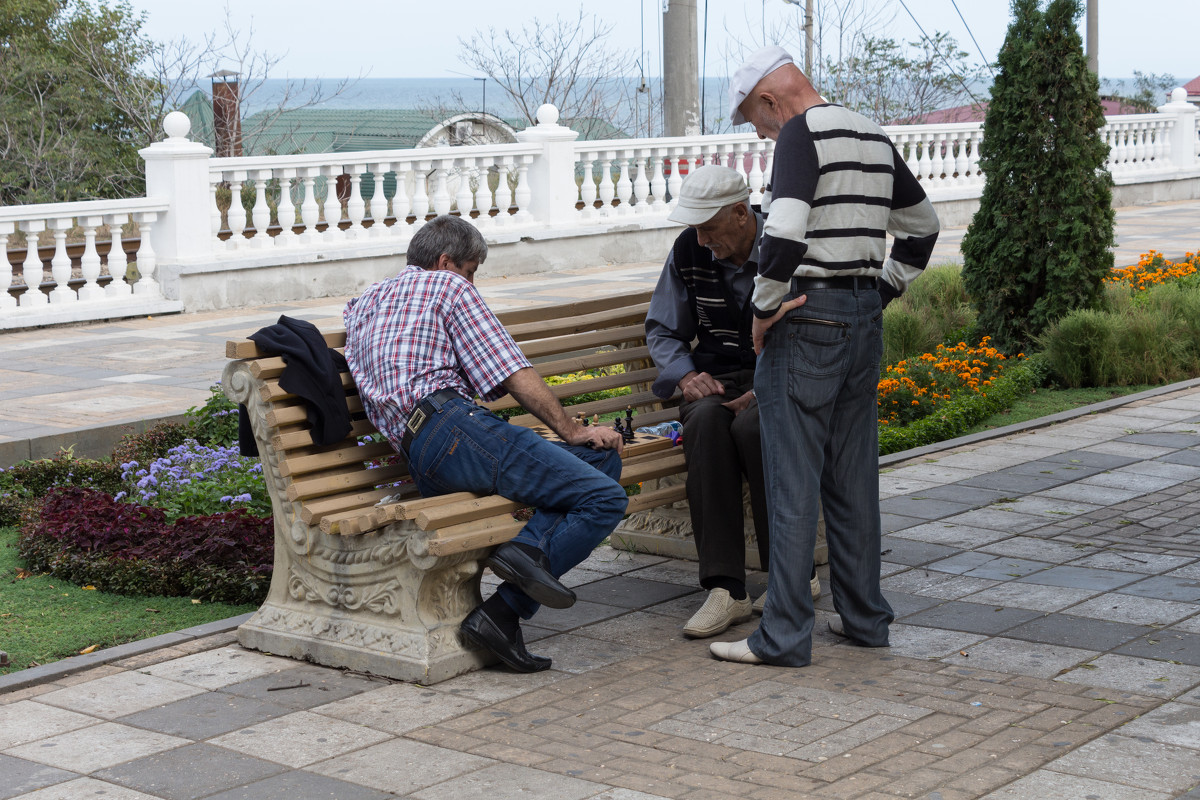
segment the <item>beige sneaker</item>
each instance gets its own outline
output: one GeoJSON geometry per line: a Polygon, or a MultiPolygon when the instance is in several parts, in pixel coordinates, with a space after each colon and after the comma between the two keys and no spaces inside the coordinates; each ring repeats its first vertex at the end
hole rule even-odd
{"type": "MultiPolygon", "coordinates": [[[[814,576],[810,582],[810,588],[812,599],[815,600],[821,596],[822,592],[821,584],[818,576],[814,576]]],[[[753,604],[752,610],[753,614],[762,615],[767,597],[767,593],[765,590],[753,604]]]]}
{"type": "Polygon", "coordinates": [[[751,601],[748,596],[740,600],[734,600],[727,591],[721,588],[716,588],[710,591],[704,604],[691,618],[683,628],[684,635],[693,638],[707,638],[721,633],[732,625],[743,622],[751,618],[751,601]]]}

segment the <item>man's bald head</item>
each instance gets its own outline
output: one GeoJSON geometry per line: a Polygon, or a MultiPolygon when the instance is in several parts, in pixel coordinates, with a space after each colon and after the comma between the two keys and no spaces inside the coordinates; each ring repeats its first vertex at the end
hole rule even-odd
{"type": "Polygon", "coordinates": [[[730,88],[731,118],[734,123],[752,122],[760,138],[776,139],[781,128],[788,120],[823,101],[808,79],[783,49],[776,46],[757,51],[739,68],[732,79],[730,88]]]}

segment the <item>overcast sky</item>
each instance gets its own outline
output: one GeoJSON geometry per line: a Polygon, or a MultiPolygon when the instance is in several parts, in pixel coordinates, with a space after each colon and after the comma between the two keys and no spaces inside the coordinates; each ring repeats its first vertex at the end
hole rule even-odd
{"type": "MultiPolygon", "coordinates": [[[[235,26],[244,30],[253,25],[255,50],[284,56],[272,77],[355,77],[394,78],[449,77],[468,70],[458,60],[459,37],[467,38],[477,29],[517,27],[534,19],[553,20],[556,14],[574,19],[580,6],[570,0],[369,0],[342,4],[319,0],[257,0],[236,4],[230,13],[235,26]]],[[[1195,38],[1200,27],[1200,0],[1100,0],[1100,75],[1105,78],[1130,78],[1135,69],[1148,73],[1173,74],[1181,84],[1200,74],[1195,38]]],[[[920,36],[905,4],[925,32],[948,31],[975,62],[993,61],[1004,37],[1009,20],[1009,0],[856,0],[876,7],[880,18],[892,20],[882,32],[895,39],[910,40],[920,36]]],[[[723,78],[735,69],[721,58],[730,48],[730,32],[747,43],[760,34],[764,24],[797,23],[803,8],[780,0],[694,0],[702,33],[707,5],[707,75],[723,78]]],[[[610,39],[613,48],[643,54],[650,76],[659,75],[662,0],[585,0],[584,11],[615,27],[610,39]]],[[[130,0],[133,7],[148,14],[144,31],[154,39],[201,38],[201,33],[223,28],[225,12],[223,3],[173,0],[130,0]]]]}

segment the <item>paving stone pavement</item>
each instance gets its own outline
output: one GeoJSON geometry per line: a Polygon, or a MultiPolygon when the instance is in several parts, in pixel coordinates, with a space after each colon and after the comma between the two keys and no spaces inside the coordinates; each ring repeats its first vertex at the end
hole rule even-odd
{"type": "MultiPolygon", "coordinates": [[[[542,610],[526,629],[534,651],[553,657],[553,670],[526,676],[495,667],[427,687],[382,680],[241,649],[230,631],[181,643],[0,694],[0,798],[43,800],[98,796],[128,800],[368,798],[465,799],[848,798],[1166,800],[1200,795],[1200,407],[1200,386],[1190,384],[1110,410],[893,464],[882,471],[884,589],[897,614],[888,649],[859,649],[828,633],[823,624],[833,609],[825,567],[812,666],[794,669],[721,663],[708,656],[707,642],[684,639],[680,626],[701,603],[694,563],[601,548],[567,577],[581,598],[572,610],[542,610]]],[[[729,631],[728,639],[751,633],[751,621],[729,631]]],[[[767,576],[755,573],[752,587],[761,591],[767,576]]]]}
{"type": "MultiPolygon", "coordinates": [[[[812,666],[797,670],[716,662],[705,642],[684,639],[680,626],[702,603],[693,563],[602,548],[566,577],[581,599],[572,610],[542,610],[525,631],[534,651],[553,657],[554,669],[530,676],[491,668],[427,687],[353,674],[241,649],[225,625],[168,635],[111,662],[25,684],[18,673],[0,677],[0,799],[67,800],[93,796],[119,800],[483,799],[848,798],[1162,800],[1200,796],[1200,381],[1104,410],[1002,437],[935,449],[881,470],[884,590],[897,613],[889,649],[859,649],[825,631],[832,605],[825,567],[812,666]]],[[[282,312],[337,325],[342,301],[319,301],[0,335],[6,358],[0,373],[0,443],[83,436],[88,426],[125,424],[199,404],[224,362],[219,343],[270,323],[282,312]]],[[[536,281],[483,280],[488,301],[501,308],[590,295],[599,269],[538,276],[536,281]]],[[[1158,221],[1152,246],[1175,256],[1192,249],[1200,203],[1191,203],[1122,210],[1118,219],[1158,221]]],[[[613,287],[650,288],[657,263],[603,270],[613,287]]],[[[742,638],[754,629],[749,621],[721,638],[742,638]]],[[[942,246],[958,249],[953,230],[942,246]]]]}

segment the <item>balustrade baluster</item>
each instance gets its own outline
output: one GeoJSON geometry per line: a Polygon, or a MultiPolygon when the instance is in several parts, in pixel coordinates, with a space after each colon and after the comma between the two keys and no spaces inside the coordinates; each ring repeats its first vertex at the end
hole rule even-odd
{"type": "Polygon", "coordinates": [[[1138,168],[1142,168],[1146,167],[1147,151],[1146,143],[1147,129],[1143,126],[1134,123],[1134,131],[1136,138],[1134,157],[1135,164],[1138,168]]]}
{"type": "Polygon", "coordinates": [[[906,166],[914,176],[920,179],[918,154],[919,146],[915,136],[911,134],[899,134],[897,137],[897,147],[904,157],[906,166]]]}
{"type": "Polygon", "coordinates": [[[133,287],[134,295],[152,295],[161,296],[161,289],[156,277],[157,259],[153,246],[153,226],[157,220],[158,212],[136,212],[135,217],[138,224],[140,244],[136,257],[136,264],[140,277],[133,287]]]}
{"type": "Polygon", "coordinates": [[[52,220],[50,226],[53,231],[55,250],[51,263],[51,273],[55,285],[50,294],[50,303],[57,304],[75,302],[78,298],[70,287],[69,282],[71,275],[71,260],[67,253],[66,242],[67,231],[73,226],[73,218],[57,218],[52,220]]]}
{"type": "MultiPolygon", "coordinates": [[[[434,190],[432,198],[432,204],[435,215],[449,214],[452,206],[452,200],[448,190],[448,170],[446,165],[448,160],[439,160],[434,168],[433,179],[434,190]]],[[[452,160],[448,162],[453,164],[452,160]]]]}
{"type": "Polygon", "coordinates": [[[433,162],[425,160],[416,163],[414,170],[413,214],[415,218],[414,229],[423,226],[431,208],[427,180],[433,162]]]}
{"type": "Polygon", "coordinates": [[[944,133],[941,138],[942,154],[941,172],[943,185],[953,184],[955,181],[956,164],[955,153],[958,135],[955,133],[944,133]]]}
{"type": "Polygon", "coordinates": [[[1115,172],[1119,170],[1126,160],[1126,153],[1123,132],[1121,123],[1110,123],[1109,126],[1112,138],[1112,142],[1110,146],[1110,153],[1109,166],[1110,172],[1115,172]]]}
{"type": "Polygon", "coordinates": [[[495,194],[495,202],[497,214],[494,220],[497,226],[502,227],[508,226],[511,222],[510,210],[513,200],[513,192],[510,177],[514,168],[514,161],[512,156],[505,156],[496,164],[497,178],[497,184],[495,194]]]}
{"type": "Polygon", "coordinates": [[[598,196],[597,177],[595,173],[595,154],[587,154],[579,156],[579,161],[581,173],[580,198],[583,206],[580,212],[581,218],[589,221],[597,218],[598,214],[595,203],[598,196]]]}
{"type": "Polygon", "coordinates": [[[26,292],[19,298],[21,307],[43,306],[49,303],[47,296],[41,292],[40,287],[43,275],[43,266],[38,251],[39,235],[45,228],[45,220],[29,220],[20,224],[26,235],[26,257],[23,263],[22,270],[23,281],[26,287],[26,292]]]}
{"type": "Polygon", "coordinates": [[[761,203],[764,180],[764,174],[762,168],[762,161],[765,145],[760,142],[751,145],[749,151],[751,166],[747,176],[747,184],[750,191],[750,202],[754,205],[761,203]]]}
{"type": "Polygon", "coordinates": [[[304,195],[301,204],[301,218],[304,228],[299,240],[303,245],[319,241],[319,234],[317,228],[320,218],[321,210],[316,198],[316,180],[319,175],[319,168],[304,168],[301,178],[301,189],[304,195]]]}
{"type": "Polygon", "coordinates": [[[495,159],[491,157],[478,157],[472,160],[472,170],[473,180],[472,201],[477,212],[475,223],[478,229],[485,232],[491,231],[497,223],[492,215],[493,205],[493,193],[491,185],[495,159]]]}
{"type": "Polygon", "coordinates": [[[394,235],[407,236],[411,234],[412,229],[408,221],[413,205],[413,201],[409,186],[409,178],[412,173],[409,162],[399,162],[395,167],[395,192],[392,202],[392,211],[395,221],[392,230],[394,235]]]}
{"type": "Polygon", "coordinates": [[[279,199],[277,206],[277,221],[280,227],[280,231],[274,240],[275,246],[289,246],[295,244],[297,238],[293,230],[296,220],[296,210],[293,195],[293,180],[298,172],[294,169],[282,168],[276,171],[276,176],[278,181],[279,199]]]}
{"type": "Polygon", "coordinates": [[[470,184],[474,177],[473,158],[461,158],[454,161],[458,172],[458,187],[453,199],[454,206],[460,216],[464,219],[470,220],[474,205],[474,193],[470,184]]]}
{"type": "Polygon", "coordinates": [[[964,185],[970,183],[970,174],[969,176],[970,162],[968,156],[968,147],[970,140],[970,132],[963,131],[956,134],[955,139],[956,156],[954,164],[954,169],[956,174],[955,185],[964,185]]]}
{"type": "Polygon", "coordinates": [[[99,286],[98,281],[101,271],[101,260],[96,247],[96,238],[97,228],[102,225],[104,220],[104,216],[80,216],[77,221],[83,227],[85,240],[84,249],[80,262],[81,274],[85,282],[78,292],[78,299],[82,301],[98,300],[104,297],[104,290],[99,286]]]}
{"type": "Polygon", "coordinates": [[[339,166],[328,166],[324,168],[326,183],[326,192],[322,208],[326,228],[323,235],[325,241],[342,241],[343,233],[339,226],[342,218],[342,203],[338,191],[339,178],[343,173],[343,168],[339,166]]]}
{"type": "Polygon", "coordinates": [[[667,191],[669,195],[669,206],[672,210],[677,205],[680,188],[682,184],[682,177],[680,173],[680,163],[685,160],[682,155],[677,154],[668,157],[670,170],[667,182],[667,191]]]}
{"type": "Polygon", "coordinates": [[[985,177],[980,166],[980,147],[983,135],[982,127],[971,132],[970,137],[970,147],[969,164],[968,168],[970,175],[972,184],[979,184],[985,182],[985,177]]]}
{"type": "Polygon", "coordinates": [[[228,226],[231,232],[231,236],[226,243],[227,248],[234,249],[243,244],[245,240],[245,232],[248,222],[248,218],[242,200],[242,194],[243,182],[246,178],[246,173],[242,171],[235,171],[232,175],[230,182],[230,203],[227,213],[228,226]]]}
{"type": "Polygon", "coordinates": [[[373,180],[373,189],[371,198],[368,202],[369,213],[372,223],[368,233],[373,237],[384,236],[387,232],[386,219],[388,215],[388,208],[385,187],[386,174],[390,168],[386,162],[369,165],[373,180]]]}
{"type": "Polygon", "coordinates": [[[366,204],[362,196],[362,175],[366,169],[366,165],[356,164],[349,167],[349,195],[346,207],[346,215],[350,222],[350,226],[346,232],[350,238],[362,238],[364,231],[362,224],[366,214],[366,204]]]}
{"type": "Polygon", "coordinates": [[[651,175],[650,188],[653,199],[651,210],[657,212],[662,212],[666,210],[666,204],[665,199],[667,182],[664,174],[665,164],[669,159],[667,148],[659,148],[651,151],[650,161],[651,175]]]}
{"type": "Polygon", "coordinates": [[[649,209],[648,200],[650,185],[646,175],[646,164],[649,150],[638,150],[634,152],[632,165],[635,169],[633,185],[634,209],[635,213],[646,213],[649,209]]]}
{"type": "Polygon", "coordinates": [[[928,187],[932,176],[933,164],[931,151],[932,145],[932,136],[928,134],[920,136],[919,143],[921,152],[918,158],[918,170],[917,174],[920,180],[928,187]]]}
{"type": "Polygon", "coordinates": [[[525,224],[535,221],[528,208],[532,195],[528,180],[528,171],[534,159],[533,155],[522,155],[517,166],[517,181],[515,191],[515,199],[517,206],[517,211],[514,218],[514,222],[525,224]]]}
{"type": "Polygon", "coordinates": [[[128,269],[128,261],[123,246],[123,226],[128,220],[130,216],[126,213],[117,213],[105,216],[110,232],[110,247],[106,257],[106,266],[111,279],[109,283],[105,288],[106,296],[113,298],[125,298],[131,295],[133,289],[126,280],[128,269]]]}
{"type": "Polygon", "coordinates": [[[0,222],[0,309],[14,309],[17,305],[16,299],[10,294],[9,290],[13,284],[14,271],[8,256],[8,239],[15,231],[17,226],[12,222],[0,222]]]}
{"type": "Polygon", "coordinates": [[[251,177],[255,187],[255,202],[251,215],[255,231],[254,236],[251,240],[252,247],[259,248],[271,246],[272,242],[269,232],[271,217],[271,212],[267,197],[267,188],[272,176],[271,170],[255,170],[251,177]]]}
{"type": "Polygon", "coordinates": [[[612,202],[615,197],[615,186],[612,173],[612,162],[614,158],[614,153],[610,151],[604,153],[601,159],[600,174],[598,188],[601,205],[599,212],[601,217],[610,216],[613,212],[612,202]]]}
{"type": "Polygon", "coordinates": [[[616,186],[616,199],[618,200],[617,213],[621,215],[630,213],[633,190],[633,184],[629,174],[631,168],[632,156],[623,154],[618,157],[619,177],[616,186]]]}

